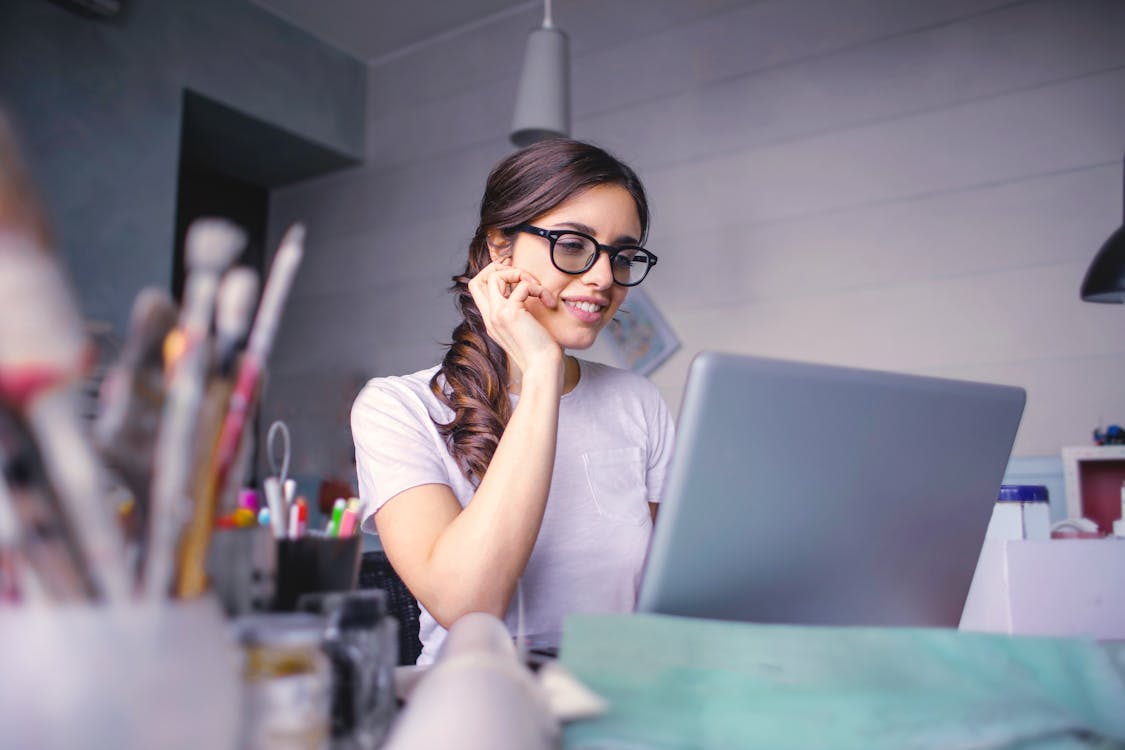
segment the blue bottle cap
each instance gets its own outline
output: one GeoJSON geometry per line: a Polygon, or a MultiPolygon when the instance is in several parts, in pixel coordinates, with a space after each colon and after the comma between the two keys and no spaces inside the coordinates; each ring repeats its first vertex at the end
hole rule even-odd
{"type": "Polygon", "coordinates": [[[1049,495],[1047,486],[1037,485],[1001,485],[997,501],[1002,502],[1049,502],[1049,495]]]}

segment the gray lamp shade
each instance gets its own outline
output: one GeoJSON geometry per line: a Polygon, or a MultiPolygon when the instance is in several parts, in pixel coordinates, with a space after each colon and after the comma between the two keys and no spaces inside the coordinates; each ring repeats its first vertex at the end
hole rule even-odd
{"type": "Polygon", "coordinates": [[[510,139],[516,146],[523,147],[547,138],[568,136],[570,131],[568,39],[564,31],[550,26],[545,26],[531,32],[528,39],[524,63],[518,89],[510,139]]]}
{"type": "Polygon", "coordinates": [[[1125,303],[1125,224],[1116,230],[1104,243],[1086,272],[1081,288],[1081,297],[1084,301],[1107,303],[1125,303]]]}

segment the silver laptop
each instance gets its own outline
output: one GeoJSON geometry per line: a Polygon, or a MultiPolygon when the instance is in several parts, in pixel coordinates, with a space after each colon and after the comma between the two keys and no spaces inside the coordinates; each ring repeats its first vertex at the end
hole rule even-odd
{"type": "Polygon", "coordinates": [[[677,441],[639,595],[638,611],[764,623],[851,625],[957,626],[1025,402],[1025,391],[1013,387],[707,352],[697,356],[691,366],[678,421],[677,441]]]}

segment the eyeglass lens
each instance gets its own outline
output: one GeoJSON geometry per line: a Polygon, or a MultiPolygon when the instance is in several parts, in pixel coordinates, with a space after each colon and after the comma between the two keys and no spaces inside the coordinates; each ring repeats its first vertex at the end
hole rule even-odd
{"type": "MultiPolygon", "coordinates": [[[[552,260],[559,269],[571,273],[581,273],[593,265],[597,247],[593,240],[583,235],[564,232],[557,235],[552,247],[552,260]]],[[[611,266],[614,279],[620,284],[631,285],[639,283],[647,274],[650,264],[650,255],[641,248],[626,247],[620,250],[611,257],[611,266]]]]}

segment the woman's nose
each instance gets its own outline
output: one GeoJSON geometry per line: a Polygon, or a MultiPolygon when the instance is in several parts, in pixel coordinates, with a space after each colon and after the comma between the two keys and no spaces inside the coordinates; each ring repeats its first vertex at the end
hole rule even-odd
{"type": "Polygon", "coordinates": [[[605,289],[610,287],[614,283],[610,256],[604,252],[600,252],[593,266],[583,274],[583,280],[587,283],[595,286],[599,289],[605,289]]]}

